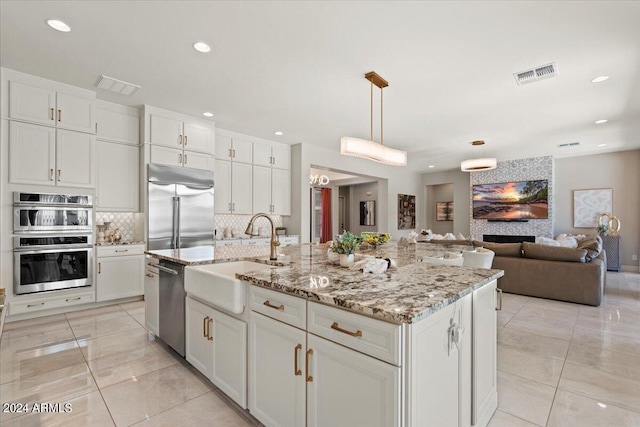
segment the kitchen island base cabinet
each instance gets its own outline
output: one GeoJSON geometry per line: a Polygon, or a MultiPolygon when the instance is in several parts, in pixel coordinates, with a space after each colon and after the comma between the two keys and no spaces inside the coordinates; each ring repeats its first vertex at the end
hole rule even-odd
{"type": "Polygon", "coordinates": [[[306,407],[306,383],[305,378],[306,332],[252,311],[249,320],[249,410],[251,414],[267,427],[296,427],[305,425],[306,407]]]}
{"type": "Polygon", "coordinates": [[[307,392],[307,427],[338,426],[378,426],[383,427],[400,425],[400,372],[400,368],[310,334],[306,345],[314,352],[309,357],[307,392]]]}
{"type": "Polygon", "coordinates": [[[246,323],[225,314],[199,301],[187,296],[185,315],[186,343],[185,354],[188,361],[222,391],[243,408],[247,408],[247,378],[246,374],[247,336],[247,328],[246,323]]]}

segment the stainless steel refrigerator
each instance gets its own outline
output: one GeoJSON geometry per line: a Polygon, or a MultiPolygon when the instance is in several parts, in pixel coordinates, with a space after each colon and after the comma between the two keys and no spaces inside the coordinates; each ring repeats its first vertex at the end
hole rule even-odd
{"type": "Polygon", "coordinates": [[[148,250],[188,248],[198,246],[210,246],[214,244],[214,179],[213,172],[202,170],[179,167],[149,164],[148,209],[148,250]]]}
{"type": "MultiPolygon", "coordinates": [[[[212,246],[214,242],[214,187],[213,172],[177,167],[150,164],[148,171],[149,180],[148,195],[148,250],[176,249],[200,246],[212,246]]],[[[158,337],[184,357],[185,353],[185,310],[184,265],[162,260],[158,264],[159,276],[159,314],[158,337]]]]}

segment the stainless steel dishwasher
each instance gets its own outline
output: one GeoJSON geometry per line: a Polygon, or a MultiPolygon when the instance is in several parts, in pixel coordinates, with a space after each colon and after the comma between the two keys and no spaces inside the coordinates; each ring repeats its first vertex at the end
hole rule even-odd
{"type": "Polygon", "coordinates": [[[164,260],[161,260],[158,266],[159,274],[159,338],[172,348],[183,357],[185,356],[185,298],[186,294],[184,288],[184,265],[164,260]]]}

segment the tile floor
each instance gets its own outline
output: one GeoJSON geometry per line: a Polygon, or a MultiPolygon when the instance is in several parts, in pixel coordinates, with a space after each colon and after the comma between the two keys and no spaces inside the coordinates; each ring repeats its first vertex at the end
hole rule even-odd
{"type": "MultiPolygon", "coordinates": [[[[73,411],[68,413],[17,414],[0,412],[0,426],[232,426],[255,425],[254,421],[183,361],[167,351],[164,346],[150,339],[144,327],[144,306],[142,301],[6,324],[0,347],[0,402],[28,402],[71,403],[73,411]]],[[[624,273],[609,273],[605,300],[599,308],[508,294],[504,294],[503,309],[498,315],[498,379],[499,407],[490,423],[490,427],[549,426],[640,426],[640,274],[624,273]]]]}

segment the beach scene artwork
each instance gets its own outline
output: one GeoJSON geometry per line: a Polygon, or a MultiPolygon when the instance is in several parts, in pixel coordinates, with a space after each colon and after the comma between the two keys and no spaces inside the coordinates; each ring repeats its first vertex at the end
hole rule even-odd
{"type": "Polygon", "coordinates": [[[548,219],[548,180],[543,180],[526,181],[490,184],[473,185],[473,219],[548,219]]]}

